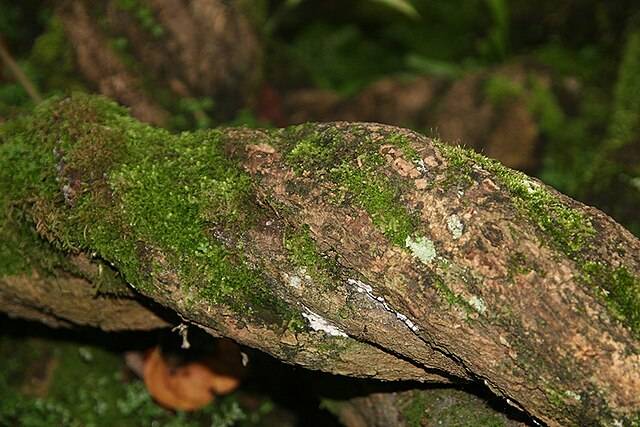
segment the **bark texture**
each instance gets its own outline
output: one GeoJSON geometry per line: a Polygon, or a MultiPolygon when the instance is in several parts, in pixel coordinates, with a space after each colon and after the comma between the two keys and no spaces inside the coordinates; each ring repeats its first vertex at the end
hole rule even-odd
{"type": "MultiPolygon", "coordinates": [[[[0,281],[3,309],[20,316],[31,296],[7,298],[20,292],[17,282],[36,282],[45,274],[74,289],[73,281],[99,283],[107,270],[112,280],[103,288],[117,294],[132,289],[214,335],[221,335],[267,352],[284,361],[343,375],[428,382],[479,381],[516,407],[551,425],[632,424],[640,414],[640,378],[639,305],[640,241],[604,214],[567,198],[538,181],[472,153],[438,143],[408,130],[374,124],[345,123],[311,124],[276,130],[222,129],[176,136],[134,121],[119,108],[102,98],[78,97],[43,104],[32,116],[2,126],[0,182],[8,191],[0,197],[2,211],[0,281]]],[[[68,310],[60,316],[74,323],[97,324],[94,313],[68,310]]],[[[144,322],[154,323],[153,316],[145,313],[144,322]]]]}

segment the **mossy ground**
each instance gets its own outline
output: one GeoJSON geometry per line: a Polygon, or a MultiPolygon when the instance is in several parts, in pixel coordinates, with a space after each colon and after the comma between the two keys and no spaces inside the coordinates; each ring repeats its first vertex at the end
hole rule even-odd
{"type": "MultiPolygon", "coordinates": [[[[3,368],[0,372],[0,425],[7,426],[41,427],[58,426],[80,427],[145,426],[188,427],[211,426],[257,426],[273,405],[268,401],[253,409],[241,405],[236,394],[223,397],[200,411],[189,413],[167,411],[155,404],[140,380],[126,374],[122,355],[107,348],[95,341],[79,343],[68,339],[60,339],[65,333],[48,332],[56,338],[42,336],[24,337],[26,324],[15,324],[2,318],[3,334],[0,338],[0,358],[3,362],[3,368]]],[[[42,328],[31,328],[30,332],[42,328]]]]}
{"type": "Polygon", "coordinates": [[[411,392],[412,396],[405,396],[404,401],[401,405],[402,411],[409,427],[416,427],[436,425],[445,427],[501,427],[509,425],[509,421],[503,414],[495,412],[483,401],[474,396],[455,389],[437,389],[433,390],[423,390],[411,392]]]}

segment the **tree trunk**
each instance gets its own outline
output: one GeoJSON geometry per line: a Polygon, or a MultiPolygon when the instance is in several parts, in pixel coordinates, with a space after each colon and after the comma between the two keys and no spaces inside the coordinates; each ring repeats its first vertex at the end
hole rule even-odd
{"type": "Polygon", "coordinates": [[[33,115],[2,125],[0,136],[0,219],[0,307],[10,314],[114,329],[159,327],[165,322],[132,298],[139,294],[214,335],[222,335],[271,354],[284,361],[343,375],[428,382],[480,381],[514,406],[551,425],[630,424],[640,418],[640,280],[640,241],[604,214],[563,196],[542,183],[475,154],[428,139],[411,131],[375,124],[349,123],[309,124],[274,130],[224,129],[175,135],[132,120],[122,109],[101,98],[80,96],[43,103],[33,115]],[[69,295],[84,309],[69,309],[69,295]],[[92,305],[89,288],[101,303],[92,305]]]}
{"type": "MultiPolygon", "coordinates": [[[[258,39],[248,20],[235,4],[220,0],[194,0],[187,2],[175,0],[146,0],[130,2],[115,1],[96,2],[60,0],[56,10],[75,51],[78,68],[87,80],[95,86],[99,92],[131,108],[134,117],[156,125],[166,125],[169,118],[168,110],[175,110],[178,100],[185,98],[197,103],[205,99],[212,102],[217,120],[225,120],[235,116],[238,110],[246,106],[249,99],[256,90],[261,74],[262,53],[258,39]]],[[[205,114],[200,106],[190,106],[196,116],[205,114]]]]}

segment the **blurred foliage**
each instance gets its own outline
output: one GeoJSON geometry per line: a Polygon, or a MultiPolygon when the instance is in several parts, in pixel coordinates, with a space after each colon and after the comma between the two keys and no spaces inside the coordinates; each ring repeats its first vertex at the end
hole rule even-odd
{"type": "Polygon", "coordinates": [[[142,28],[156,38],[160,38],[164,35],[165,30],[157,21],[154,16],[153,12],[149,7],[137,0],[117,0],[115,4],[119,8],[124,11],[131,12],[137,20],[142,28]]]}
{"type": "MultiPolygon", "coordinates": [[[[59,426],[77,427],[146,426],[171,427],[245,427],[258,425],[274,406],[268,399],[256,408],[249,410],[241,405],[235,393],[218,399],[211,405],[193,413],[167,411],[154,403],[142,382],[136,379],[126,379],[122,356],[95,344],[83,345],[70,341],[38,337],[20,338],[5,335],[0,337],[0,358],[3,368],[0,372],[0,426],[40,427],[59,426]]],[[[3,325],[11,327],[11,323],[0,320],[3,325]]]]}

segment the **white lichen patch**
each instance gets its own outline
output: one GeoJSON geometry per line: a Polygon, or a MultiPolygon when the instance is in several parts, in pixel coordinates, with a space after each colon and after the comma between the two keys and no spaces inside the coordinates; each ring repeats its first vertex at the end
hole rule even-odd
{"type": "Polygon", "coordinates": [[[397,318],[403,322],[410,329],[414,332],[417,332],[419,329],[417,325],[413,322],[406,316],[398,312],[394,312],[397,318]]]}
{"type": "Polygon", "coordinates": [[[431,240],[424,237],[418,237],[414,240],[411,236],[407,236],[405,243],[406,247],[410,249],[413,255],[425,264],[428,264],[435,259],[437,254],[436,249],[434,244],[431,240]]]}
{"type": "Polygon", "coordinates": [[[474,295],[473,294],[467,301],[471,307],[475,309],[478,313],[483,314],[485,314],[486,310],[486,305],[484,301],[480,298],[474,295]]]}
{"type": "Polygon", "coordinates": [[[451,214],[447,219],[447,227],[452,235],[453,239],[458,239],[462,236],[464,229],[464,225],[461,220],[457,214],[451,214]]]}
{"type": "Polygon", "coordinates": [[[349,278],[347,281],[350,285],[354,286],[358,292],[365,293],[372,295],[373,291],[373,288],[369,285],[359,280],[349,278]]]}
{"type": "Polygon", "coordinates": [[[416,168],[422,175],[426,174],[428,171],[428,170],[423,159],[419,159],[414,161],[416,168]]]}
{"type": "Polygon", "coordinates": [[[331,336],[347,337],[348,335],[343,331],[333,324],[319,315],[313,312],[305,307],[306,312],[302,312],[302,316],[309,322],[309,327],[316,331],[322,331],[331,336]]]}
{"type": "Polygon", "coordinates": [[[369,285],[359,280],[350,278],[346,281],[351,285],[354,286],[358,292],[366,294],[370,298],[380,304],[384,310],[394,314],[396,318],[403,322],[410,330],[414,332],[418,332],[419,330],[418,326],[405,315],[396,311],[389,306],[383,297],[377,296],[373,293],[373,288],[369,285]]]}
{"type": "Polygon", "coordinates": [[[568,397],[577,401],[581,401],[581,396],[577,393],[571,390],[568,390],[564,392],[564,395],[568,397]]]}
{"type": "Polygon", "coordinates": [[[288,282],[290,286],[297,289],[301,288],[302,280],[299,276],[295,275],[291,275],[290,277],[289,275],[289,280],[288,282]]]}

